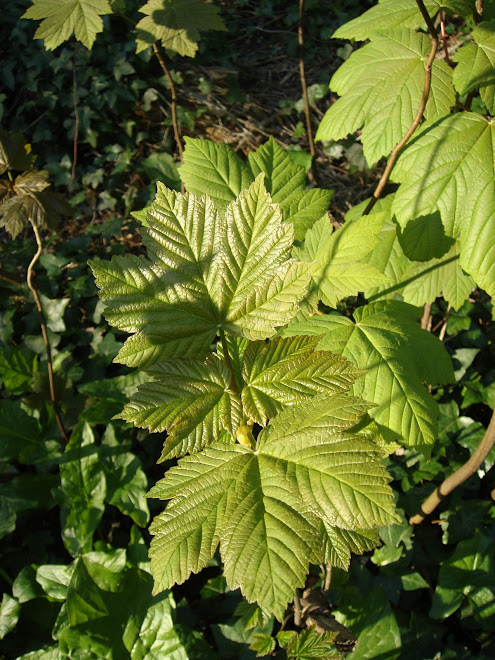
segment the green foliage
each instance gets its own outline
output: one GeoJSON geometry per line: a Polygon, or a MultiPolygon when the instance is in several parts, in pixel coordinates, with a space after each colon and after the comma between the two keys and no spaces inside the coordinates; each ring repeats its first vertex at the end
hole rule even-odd
{"type": "MultiPolygon", "coordinates": [[[[425,120],[399,157],[386,192],[371,214],[362,216],[366,201],[350,210],[342,224],[326,216],[333,192],[316,187],[306,171],[312,159],[295,141],[305,136],[302,121],[297,124],[287,151],[273,136],[242,160],[233,147],[187,136],[183,165],[178,169],[172,153],[167,81],[154,73],[148,47],[160,43],[176,60],[175,83],[205,76],[209,65],[241,63],[247,77],[258,50],[227,46],[219,34],[198,44],[200,31],[226,29],[264,47],[272,37],[255,25],[256,18],[277,19],[286,29],[284,57],[296,56],[297,8],[277,0],[217,4],[193,0],[33,2],[24,16],[41,22],[35,35],[51,52],[32,42],[33,21],[16,22],[24,9],[14,1],[4,8],[5,29],[15,46],[4,50],[5,93],[0,94],[0,117],[11,132],[0,129],[0,221],[12,237],[0,242],[0,522],[1,552],[0,655],[11,658],[250,658],[256,657],[337,658],[349,649],[345,635],[297,628],[288,615],[297,587],[319,603],[313,614],[359,637],[352,658],[492,658],[495,581],[491,544],[495,531],[489,471],[495,463],[493,450],[470,478],[443,501],[434,522],[412,527],[408,521],[428,494],[475,453],[495,404],[492,300],[493,288],[493,63],[494,3],[486,0],[481,21],[473,0],[425,1],[433,20],[442,10],[450,56],[435,58],[425,120]],[[66,443],[57,424],[48,379],[47,347],[40,334],[38,313],[23,278],[37,246],[26,225],[48,232],[33,278],[46,316],[57,404],[71,439],[66,443]],[[148,489],[152,497],[168,501],[164,510],[152,500],[152,562],[148,558],[148,489]],[[431,304],[432,333],[419,329],[420,306],[431,304]],[[77,219],[58,236],[50,232],[73,207],[77,219]],[[40,171],[21,131],[25,131],[47,167],[40,171]],[[142,234],[124,216],[139,207],[142,234]],[[100,302],[86,264],[89,255],[102,294],[100,302]],[[317,566],[331,568],[331,589],[322,597],[325,577],[317,566]],[[72,169],[77,97],[78,159],[72,169]],[[58,195],[71,181],[71,207],[58,195]],[[133,241],[129,255],[120,234],[133,241]],[[182,58],[198,56],[198,67],[182,58]]],[[[415,0],[383,1],[336,30],[335,36],[370,43],[336,51],[346,60],[330,84],[343,97],[330,107],[317,133],[331,157],[351,172],[362,149],[369,164],[390,153],[417,113],[431,41],[415,0]],[[361,137],[334,144],[360,128],[361,137]]],[[[328,38],[350,9],[363,9],[353,0],[329,8],[309,0],[305,4],[307,58],[336,53],[328,38]]],[[[324,84],[309,84],[310,103],[324,107],[324,84]]],[[[180,120],[195,134],[193,111],[179,106],[180,120]]],[[[200,87],[203,94],[216,93],[213,77],[200,87]]],[[[316,180],[326,180],[320,150],[316,180]]]]}
{"type": "Polygon", "coordinates": [[[100,15],[110,14],[112,10],[108,0],[62,0],[55,2],[51,0],[33,0],[33,6],[28,9],[21,18],[25,18],[42,21],[35,34],[35,38],[44,40],[44,45],[47,50],[53,50],[69,38],[74,33],[77,40],[84,44],[88,50],[92,48],[97,34],[103,30],[103,22],[100,15]]]}
{"type": "Polygon", "coordinates": [[[209,30],[226,31],[225,25],[218,15],[218,8],[201,0],[149,0],[139,11],[145,14],[146,18],[141,19],[137,25],[137,52],[146,49],[156,41],[161,41],[162,46],[169,50],[184,56],[194,57],[198,48],[199,31],[209,30]]]}

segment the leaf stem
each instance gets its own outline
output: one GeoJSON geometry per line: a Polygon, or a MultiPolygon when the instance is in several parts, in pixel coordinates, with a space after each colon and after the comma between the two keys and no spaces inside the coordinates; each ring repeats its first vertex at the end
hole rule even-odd
{"type": "Polygon", "coordinates": [[[225,333],[223,329],[219,329],[219,334],[222,344],[225,362],[231,374],[231,385],[232,389],[235,393],[239,395],[239,390],[235,379],[235,375],[232,363],[228,349],[225,333]]]}
{"type": "Polygon", "coordinates": [[[421,122],[428,99],[431,86],[431,68],[437,52],[439,43],[438,34],[422,0],[415,0],[423,16],[431,36],[432,44],[431,49],[425,67],[425,77],[423,93],[419,107],[415,117],[411,125],[403,137],[393,150],[390,156],[384,171],[363,214],[364,215],[369,214],[380,197],[382,192],[390,177],[391,173],[402,150],[421,122]]]}
{"type": "Polygon", "coordinates": [[[476,472],[488,455],[495,444],[495,411],[494,411],[487,429],[479,445],[469,460],[451,475],[442,482],[425,501],[421,507],[421,512],[410,518],[409,523],[412,525],[419,524],[424,520],[426,516],[430,515],[435,509],[454,489],[460,485],[476,472]]]}
{"type": "Polygon", "coordinates": [[[298,34],[299,56],[299,66],[300,80],[304,105],[306,124],[307,137],[310,153],[312,157],[312,178],[316,180],[316,153],[312,130],[310,111],[305,74],[304,53],[304,0],[299,0],[299,17],[298,34]]]}
{"type": "Polygon", "coordinates": [[[42,252],[42,244],[38,229],[34,222],[30,220],[35,235],[37,246],[37,250],[27,269],[27,283],[28,287],[32,293],[40,316],[40,324],[47,355],[48,377],[49,381],[50,397],[57,423],[61,433],[66,443],[69,443],[69,437],[64,425],[60,414],[58,402],[56,396],[50,343],[47,329],[46,320],[40,297],[36,288],[32,280],[34,266],[37,262],[42,252]]]}
{"type": "Polygon", "coordinates": [[[73,144],[73,157],[71,175],[67,190],[70,190],[74,181],[77,162],[78,152],[79,117],[78,107],[77,90],[76,60],[76,50],[73,56],[73,102],[75,121],[73,144]]]}
{"type": "MultiPolygon", "coordinates": [[[[183,153],[180,129],[177,117],[177,99],[175,86],[170,72],[160,50],[157,41],[153,45],[153,51],[157,59],[169,82],[171,95],[171,104],[172,120],[174,135],[179,155],[180,162],[183,163],[183,153]]],[[[185,192],[184,184],[181,181],[181,193],[185,192]]]]}

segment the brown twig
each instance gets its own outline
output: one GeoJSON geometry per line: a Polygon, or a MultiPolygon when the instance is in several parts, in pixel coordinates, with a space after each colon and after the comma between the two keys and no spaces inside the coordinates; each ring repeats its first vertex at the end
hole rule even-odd
{"type": "Polygon", "coordinates": [[[294,596],[294,624],[299,627],[302,625],[302,614],[301,603],[299,595],[299,590],[296,590],[296,592],[294,596]]]}
{"type": "Polygon", "coordinates": [[[445,336],[452,306],[449,304],[447,309],[446,314],[441,327],[438,338],[442,343],[444,340],[445,336]]]}
{"type": "Polygon", "coordinates": [[[468,461],[451,475],[445,479],[439,487],[437,487],[421,506],[421,512],[410,518],[409,523],[413,525],[421,523],[426,517],[431,514],[447,495],[464,482],[475,473],[486,458],[495,444],[495,410],[483,438],[475,451],[468,461]]]}
{"type": "Polygon", "coordinates": [[[439,41],[437,32],[422,0],[415,0],[421,12],[429,30],[432,42],[431,49],[425,67],[425,77],[423,93],[419,107],[415,117],[411,125],[403,137],[391,153],[383,174],[380,179],[366,208],[363,215],[369,214],[381,195],[382,192],[390,177],[391,173],[402,150],[421,122],[428,99],[431,85],[431,68],[437,52],[439,41]]]}
{"type": "Polygon", "coordinates": [[[445,30],[445,22],[444,18],[445,12],[442,12],[442,17],[440,22],[442,41],[442,46],[445,58],[445,62],[449,67],[454,68],[448,52],[447,36],[445,30]]]}
{"type": "Polygon", "coordinates": [[[75,123],[73,145],[73,157],[71,175],[67,190],[70,190],[74,181],[77,161],[78,149],[79,118],[78,108],[77,89],[76,60],[76,54],[74,51],[73,62],[73,103],[74,107],[75,123]]]}
{"type": "Polygon", "coordinates": [[[426,303],[424,306],[423,313],[421,319],[421,328],[428,331],[431,329],[430,320],[432,305],[431,303],[426,303]]]}
{"type": "Polygon", "coordinates": [[[483,11],[484,9],[483,4],[483,0],[476,0],[476,10],[477,16],[476,14],[475,19],[476,23],[480,23],[483,18],[483,11]]]}
{"type": "Polygon", "coordinates": [[[304,0],[299,0],[299,17],[298,34],[299,56],[299,69],[302,94],[304,105],[306,124],[307,137],[310,153],[312,157],[312,178],[316,180],[316,153],[312,130],[309,102],[306,83],[304,57],[304,32],[303,28],[304,12],[304,0]]]}
{"type": "Polygon", "coordinates": [[[32,293],[40,316],[40,322],[42,334],[46,350],[47,358],[50,397],[57,423],[61,433],[66,443],[69,443],[69,437],[62,421],[56,396],[50,342],[49,340],[45,316],[40,297],[36,288],[32,281],[33,269],[41,254],[42,250],[42,244],[38,229],[34,222],[30,221],[35,235],[37,246],[37,250],[27,269],[27,283],[28,287],[32,293]]]}
{"type": "MultiPolygon", "coordinates": [[[[169,82],[171,95],[171,104],[172,120],[174,135],[179,155],[180,162],[183,163],[183,152],[180,129],[177,117],[177,99],[175,87],[171,74],[162,55],[157,42],[153,43],[153,51],[157,59],[169,82]]],[[[183,194],[185,190],[183,182],[181,182],[181,190],[183,194]]]]}

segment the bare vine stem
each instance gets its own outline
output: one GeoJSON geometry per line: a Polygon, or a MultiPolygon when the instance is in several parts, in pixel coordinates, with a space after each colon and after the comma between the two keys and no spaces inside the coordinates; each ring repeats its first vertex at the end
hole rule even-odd
{"type": "Polygon", "coordinates": [[[403,137],[395,147],[390,156],[384,171],[363,214],[364,215],[369,214],[381,195],[382,192],[390,177],[392,171],[402,150],[421,122],[428,99],[431,85],[431,68],[437,52],[439,43],[438,34],[422,0],[415,0],[421,12],[430,33],[432,44],[431,49],[425,67],[425,77],[423,93],[419,107],[415,117],[411,125],[403,137]]]}
{"type": "Polygon", "coordinates": [[[421,319],[421,328],[428,331],[430,328],[430,317],[431,313],[432,305],[431,303],[426,303],[424,306],[423,313],[421,319]]]}
{"type": "Polygon", "coordinates": [[[37,250],[30,263],[27,270],[27,277],[26,279],[28,287],[32,293],[40,316],[40,324],[47,355],[48,377],[49,381],[50,397],[58,427],[66,443],[69,443],[69,436],[64,426],[60,413],[58,402],[56,396],[50,343],[47,329],[46,320],[42,304],[37,290],[32,280],[33,274],[33,269],[41,254],[42,250],[42,244],[38,229],[34,222],[30,221],[35,235],[37,246],[37,250]]]}
{"type": "MultiPolygon", "coordinates": [[[[180,162],[183,163],[183,152],[180,129],[177,117],[177,99],[175,86],[170,72],[168,68],[156,41],[153,45],[153,51],[162,69],[166,76],[170,86],[171,98],[171,104],[172,120],[174,135],[179,155],[180,162]]],[[[184,184],[181,181],[181,193],[185,192],[184,184]]]]}
{"type": "Polygon", "coordinates": [[[413,525],[421,523],[426,516],[430,515],[445,498],[451,492],[476,472],[488,455],[495,444],[495,411],[494,411],[487,429],[479,445],[469,460],[451,475],[442,482],[425,501],[421,507],[421,512],[410,518],[409,523],[413,525]]]}
{"type": "Polygon", "coordinates": [[[316,153],[312,130],[310,111],[305,73],[304,54],[304,0],[299,0],[299,17],[298,34],[299,56],[299,69],[302,94],[304,105],[306,124],[306,128],[309,148],[312,159],[312,167],[313,179],[316,179],[316,153]]]}
{"type": "Polygon", "coordinates": [[[73,101],[75,120],[75,124],[73,144],[73,157],[71,175],[67,190],[70,190],[74,181],[77,162],[78,150],[79,118],[78,106],[77,91],[76,55],[74,51],[73,62],[73,101]]]}

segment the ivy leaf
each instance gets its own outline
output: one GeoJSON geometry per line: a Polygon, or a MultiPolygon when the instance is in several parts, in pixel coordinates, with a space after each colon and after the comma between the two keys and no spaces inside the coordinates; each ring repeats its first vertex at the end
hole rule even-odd
{"type": "Polygon", "coordinates": [[[101,16],[107,14],[111,14],[112,10],[107,0],[33,0],[33,5],[23,14],[22,18],[38,20],[43,20],[35,33],[34,38],[39,39],[44,39],[44,45],[47,50],[53,50],[69,38],[74,33],[76,39],[82,43],[91,51],[97,34],[103,30],[103,23],[101,16]]]}
{"type": "Polygon", "coordinates": [[[101,289],[101,300],[107,304],[106,319],[121,330],[136,334],[125,343],[115,360],[131,365],[144,367],[174,357],[204,358],[216,334],[222,329],[236,336],[255,340],[274,336],[277,327],[285,324],[299,311],[298,303],[305,293],[313,266],[289,258],[293,240],[293,228],[288,224],[282,224],[281,214],[264,189],[262,175],[228,207],[224,217],[220,216],[211,199],[179,194],[160,185],[156,199],[148,215],[148,226],[144,230],[144,240],[151,258],[151,262],[132,256],[114,257],[111,262],[91,262],[97,284],[101,289]]]}
{"type": "Polygon", "coordinates": [[[319,316],[304,322],[294,323],[281,332],[283,336],[302,335],[323,335],[318,347],[341,354],[367,373],[354,384],[353,393],[375,402],[377,407],[371,409],[369,414],[380,426],[380,430],[387,441],[399,439],[407,445],[432,444],[435,440],[439,413],[437,404],[422,382],[443,383],[455,382],[451,361],[444,347],[437,338],[418,326],[419,309],[397,301],[380,301],[354,310],[354,321],[338,314],[319,316]],[[417,359],[419,353],[422,357],[421,362],[417,359]]]}
{"type": "Polygon", "coordinates": [[[3,639],[10,631],[14,629],[18,621],[20,615],[21,607],[17,599],[12,597],[6,593],[4,593],[0,605],[0,639],[3,639]]]}
{"type": "Polygon", "coordinates": [[[295,588],[303,586],[310,561],[319,561],[314,549],[321,546],[321,532],[317,519],[345,529],[371,529],[394,519],[391,488],[387,485],[389,478],[377,455],[373,444],[348,432],[367,409],[367,404],[344,393],[330,397],[324,393],[304,402],[297,407],[280,413],[258,437],[256,451],[239,444],[228,446],[217,443],[194,455],[181,459],[151,491],[150,496],[172,500],[163,513],[156,517],[150,528],[152,535],[151,556],[156,592],[187,579],[190,573],[200,571],[213,555],[219,543],[227,582],[231,588],[240,587],[249,602],[256,602],[281,620],[287,603],[293,596],[295,588]]]}
{"type": "Polygon", "coordinates": [[[199,0],[150,0],[138,10],[147,16],[137,23],[137,52],[144,50],[157,41],[161,41],[162,46],[183,56],[195,57],[200,37],[199,31],[213,30],[220,31],[226,31],[226,27],[218,14],[219,10],[215,5],[199,0]]]}
{"type": "Polygon", "coordinates": [[[268,343],[262,342],[252,343],[244,353],[243,377],[246,384],[241,393],[244,412],[255,422],[263,426],[286,406],[293,406],[310,397],[323,392],[330,394],[348,391],[353,382],[361,373],[351,364],[338,356],[314,349],[319,340],[302,336],[287,339],[277,338],[268,343]]]}
{"type": "Polygon", "coordinates": [[[31,165],[33,159],[29,152],[29,147],[26,143],[24,136],[18,132],[12,133],[0,128],[0,174],[3,174],[7,169],[11,169],[20,171],[27,170],[31,165]]]}
{"type": "Polygon", "coordinates": [[[64,503],[61,509],[62,533],[62,538],[67,549],[73,557],[91,549],[93,534],[97,527],[103,514],[106,491],[106,482],[99,454],[91,428],[86,422],[80,422],[73,431],[60,466],[60,475],[61,485],[64,496],[64,503]]]}
{"type": "Polygon", "coordinates": [[[238,396],[231,388],[231,376],[226,366],[214,356],[210,356],[204,363],[195,360],[177,359],[159,363],[150,368],[148,372],[155,380],[140,386],[137,392],[126,405],[120,417],[138,426],[148,428],[151,432],[168,430],[169,436],[165,445],[161,460],[201,450],[207,445],[219,439],[224,430],[233,438],[241,422],[241,403],[238,396]]]}
{"type": "Polygon", "coordinates": [[[495,114],[495,21],[488,21],[476,26],[472,33],[474,43],[468,43],[458,50],[454,58],[458,64],[454,71],[453,83],[459,94],[466,94],[476,88],[480,87],[480,95],[490,114],[495,114]]]}
{"type": "Polygon", "coordinates": [[[105,430],[102,440],[101,448],[107,486],[106,501],[115,506],[125,515],[129,516],[138,526],[145,527],[149,520],[149,511],[145,495],[148,488],[148,481],[140,460],[123,445],[121,441],[116,438],[114,428],[110,423],[105,430]]]}
{"type": "Polygon", "coordinates": [[[495,295],[495,162],[493,146],[495,142],[495,128],[493,121],[472,113],[460,113],[443,118],[440,122],[426,123],[420,133],[405,150],[394,169],[393,179],[402,183],[395,196],[393,211],[403,228],[412,218],[440,211],[446,235],[455,238],[460,235],[460,264],[463,270],[472,276],[477,285],[485,289],[491,296],[495,295]]]}
{"type": "Polygon", "coordinates": [[[37,372],[37,356],[25,346],[16,347],[8,345],[4,346],[0,343],[0,381],[2,381],[6,390],[13,394],[21,394],[31,390],[33,373],[37,372]]]}
{"type": "MultiPolygon", "coordinates": [[[[415,0],[383,0],[358,17],[344,24],[333,34],[333,38],[344,39],[354,39],[361,42],[374,36],[376,32],[404,28],[416,28],[425,24],[415,0]]],[[[425,6],[431,18],[439,9],[439,3],[429,0],[425,0],[425,6]]]]}
{"type": "MultiPolygon", "coordinates": [[[[330,87],[342,97],[330,107],[319,126],[316,136],[317,140],[339,140],[363,127],[362,133],[363,153],[369,165],[390,153],[409,128],[416,114],[423,92],[426,59],[431,48],[430,36],[409,30],[396,30],[384,34],[376,33],[371,42],[352,54],[336,72],[330,82],[330,87]]],[[[428,119],[435,120],[449,113],[455,102],[455,93],[451,83],[452,71],[444,62],[435,59],[432,69],[431,88],[424,115],[428,119]]]]}
{"type": "Polygon", "coordinates": [[[362,262],[365,256],[371,252],[378,242],[378,238],[384,219],[384,214],[372,214],[350,223],[345,223],[335,232],[329,219],[325,216],[318,220],[307,234],[303,248],[296,248],[293,253],[302,260],[315,261],[317,265],[312,275],[312,281],[315,292],[325,304],[334,307],[339,300],[382,283],[388,282],[388,278],[373,266],[362,262]]]}

